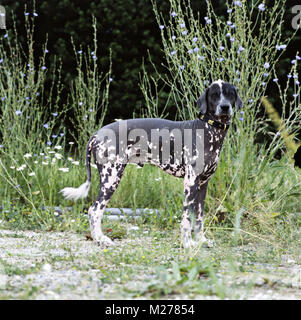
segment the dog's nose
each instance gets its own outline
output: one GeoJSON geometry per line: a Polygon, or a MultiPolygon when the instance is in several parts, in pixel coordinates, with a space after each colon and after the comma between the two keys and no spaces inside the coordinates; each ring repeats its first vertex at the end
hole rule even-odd
{"type": "Polygon", "coordinates": [[[229,111],[229,107],[230,109],[229,105],[221,105],[221,109],[223,113],[228,113],[229,111]]]}

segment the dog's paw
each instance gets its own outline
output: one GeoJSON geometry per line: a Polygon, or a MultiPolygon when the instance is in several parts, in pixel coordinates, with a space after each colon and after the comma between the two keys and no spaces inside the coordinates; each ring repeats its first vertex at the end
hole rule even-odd
{"type": "Polygon", "coordinates": [[[209,239],[204,239],[206,240],[201,242],[201,246],[205,248],[212,248],[214,245],[214,241],[209,239]]]}
{"type": "Polygon", "coordinates": [[[191,239],[184,241],[183,242],[183,246],[185,249],[189,248],[193,248],[197,246],[198,244],[197,242],[191,239]]]}
{"type": "Polygon", "coordinates": [[[203,234],[201,235],[200,235],[198,240],[197,242],[200,247],[207,248],[212,248],[214,245],[214,241],[206,238],[203,234]]]}
{"type": "Polygon", "coordinates": [[[100,239],[96,241],[99,246],[106,247],[113,246],[116,244],[108,237],[103,235],[100,239]]]}

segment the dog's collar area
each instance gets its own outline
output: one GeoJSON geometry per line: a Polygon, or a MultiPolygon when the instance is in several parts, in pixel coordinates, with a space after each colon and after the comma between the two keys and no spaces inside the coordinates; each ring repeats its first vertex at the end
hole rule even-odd
{"type": "Polygon", "coordinates": [[[210,125],[216,127],[216,128],[221,129],[225,131],[229,128],[230,125],[228,124],[224,124],[222,123],[211,119],[207,116],[203,114],[200,114],[199,117],[199,119],[206,122],[210,125]]]}

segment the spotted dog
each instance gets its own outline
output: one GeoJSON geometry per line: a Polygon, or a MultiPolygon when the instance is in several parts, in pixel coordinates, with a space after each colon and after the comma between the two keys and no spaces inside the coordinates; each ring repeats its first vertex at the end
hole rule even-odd
{"type": "Polygon", "coordinates": [[[230,124],[235,104],[237,111],[243,104],[234,86],[221,80],[212,83],[204,92],[196,102],[199,109],[198,119],[186,121],[172,121],[154,118],[122,120],[105,126],[90,138],[86,153],[87,181],[78,188],[65,188],[61,191],[66,198],[75,200],[88,196],[91,180],[91,170],[90,165],[92,152],[99,173],[100,187],[97,199],[88,210],[92,238],[100,245],[112,245],[113,241],[102,233],[101,222],[106,205],[118,186],[127,163],[135,163],[141,167],[145,163],[153,164],[172,175],[184,179],[184,190],[183,213],[181,227],[183,246],[188,247],[207,243],[203,233],[203,223],[204,203],[209,179],[216,170],[223,142],[230,124]],[[192,238],[192,228],[194,224],[195,239],[192,238]]]}

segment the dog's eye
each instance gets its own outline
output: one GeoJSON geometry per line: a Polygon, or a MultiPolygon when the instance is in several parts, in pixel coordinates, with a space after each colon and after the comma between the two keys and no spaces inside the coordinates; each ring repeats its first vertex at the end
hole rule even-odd
{"type": "Polygon", "coordinates": [[[220,94],[219,96],[219,93],[213,93],[212,96],[212,98],[216,99],[219,98],[220,94]]]}
{"type": "Polygon", "coordinates": [[[231,98],[235,97],[235,93],[232,91],[228,91],[228,93],[227,91],[225,95],[229,97],[230,98],[231,98]]]}

